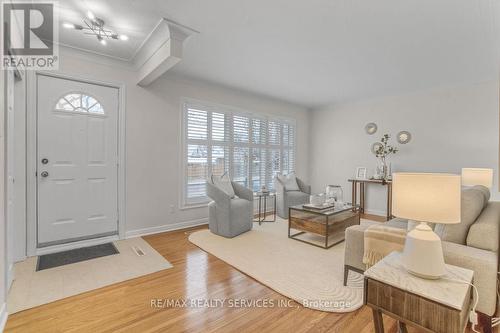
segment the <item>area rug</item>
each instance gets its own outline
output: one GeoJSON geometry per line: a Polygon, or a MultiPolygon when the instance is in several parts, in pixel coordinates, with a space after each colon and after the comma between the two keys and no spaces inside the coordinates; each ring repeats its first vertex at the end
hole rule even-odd
{"type": "MultiPolygon", "coordinates": [[[[192,233],[189,237],[190,242],[279,293],[296,301],[306,307],[313,309],[330,312],[351,312],[361,307],[363,303],[363,275],[350,271],[347,286],[343,287],[344,249],[344,242],[329,249],[324,249],[288,238],[287,221],[280,219],[273,223],[264,223],[260,226],[256,223],[251,231],[233,238],[226,238],[212,234],[208,229],[192,233]]],[[[362,221],[362,223],[375,223],[370,221],[362,221]]]]}
{"type": "Polygon", "coordinates": [[[31,257],[22,262],[16,263],[14,268],[15,272],[15,279],[8,294],[7,307],[10,314],[48,303],[113,284],[142,276],[173,267],[169,262],[146,242],[141,237],[129,239],[112,242],[120,253],[113,255],[107,256],[38,271],[36,271],[37,257],[31,257]],[[145,254],[141,256],[136,253],[141,252],[145,254]]]}

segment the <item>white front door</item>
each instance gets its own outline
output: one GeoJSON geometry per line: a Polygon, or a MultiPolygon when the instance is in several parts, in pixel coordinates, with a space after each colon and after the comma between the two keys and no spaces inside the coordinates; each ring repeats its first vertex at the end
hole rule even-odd
{"type": "Polygon", "coordinates": [[[118,141],[117,137],[118,123],[118,105],[119,91],[115,88],[37,74],[37,242],[39,247],[110,235],[118,233],[118,194],[117,183],[118,141]]]}

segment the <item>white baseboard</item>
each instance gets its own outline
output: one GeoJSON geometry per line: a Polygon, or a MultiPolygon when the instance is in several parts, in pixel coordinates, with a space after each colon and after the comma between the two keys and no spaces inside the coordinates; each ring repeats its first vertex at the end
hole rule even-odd
{"type": "MultiPolygon", "coordinates": [[[[171,231],[192,227],[207,224],[208,222],[208,218],[204,218],[200,219],[194,220],[148,228],[126,231],[125,238],[130,238],[171,231]]],[[[115,236],[110,236],[86,240],[64,244],[51,246],[44,248],[40,248],[36,250],[36,255],[40,255],[68,250],[81,247],[97,245],[118,240],[118,236],[114,235],[115,236]]]]}
{"type": "Polygon", "coordinates": [[[0,332],[3,332],[5,328],[8,316],[7,310],[6,303],[3,303],[0,308],[0,332]]]}
{"type": "Polygon", "coordinates": [[[8,265],[7,272],[7,289],[6,293],[8,294],[9,291],[13,282],[14,278],[14,264],[12,263],[8,265]]]}
{"type": "Polygon", "coordinates": [[[112,235],[114,236],[109,236],[91,239],[78,241],[65,244],[54,245],[36,249],[36,255],[40,256],[41,255],[58,252],[65,251],[78,248],[97,245],[115,241],[119,239],[117,235],[112,235]]]}
{"type": "Polygon", "coordinates": [[[132,230],[126,232],[126,238],[140,237],[143,236],[160,233],[170,231],[174,231],[176,230],[208,224],[208,217],[200,219],[170,224],[154,227],[132,230]]]}

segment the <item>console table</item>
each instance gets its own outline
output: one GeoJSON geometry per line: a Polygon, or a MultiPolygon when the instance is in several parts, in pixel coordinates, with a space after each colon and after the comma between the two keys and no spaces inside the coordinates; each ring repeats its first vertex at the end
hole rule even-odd
{"type": "Polygon", "coordinates": [[[365,210],[365,188],[366,184],[374,184],[384,186],[386,186],[387,190],[387,210],[386,219],[388,220],[392,219],[392,181],[390,180],[366,179],[349,179],[348,181],[352,183],[352,203],[355,208],[357,206],[357,202],[358,184],[359,186],[359,209],[360,213],[364,214],[365,210]]]}

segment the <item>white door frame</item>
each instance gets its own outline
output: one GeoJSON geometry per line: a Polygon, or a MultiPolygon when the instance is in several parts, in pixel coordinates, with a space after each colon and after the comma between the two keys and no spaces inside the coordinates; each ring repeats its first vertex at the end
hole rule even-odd
{"type": "Polygon", "coordinates": [[[30,256],[38,255],[70,249],[84,246],[88,246],[125,238],[126,212],[126,175],[125,164],[126,160],[125,155],[126,151],[125,130],[125,85],[122,83],[116,83],[104,82],[77,76],[43,71],[29,71],[27,78],[27,136],[26,140],[27,144],[27,164],[26,168],[27,176],[27,243],[27,255],[30,256]],[[37,78],[39,75],[82,82],[92,84],[115,88],[119,89],[118,112],[118,236],[110,236],[45,247],[41,248],[37,248],[37,179],[36,175],[37,165],[37,85],[37,78]]]}
{"type": "Polygon", "coordinates": [[[17,80],[15,70],[6,70],[7,79],[6,82],[7,87],[6,92],[7,92],[6,97],[7,102],[5,112],[5,119],[6,123],[5,127],[6,131],[5,136],[6,141],[5,150],[6,161],[5,166],[5,209],[6,237],[6,254],[7,252],[6,269],[7,277],[6,281],[7,285],[6,290],[8,291],[14,279],[14,249],[13,242],[15,242],[14,235],[15,206],[16,202],[14,194],[14,177],[15,161],[14,156],[15,152],[14,145],[14,113],[17,109],[15,105],[15,83],[17,80]]]}

